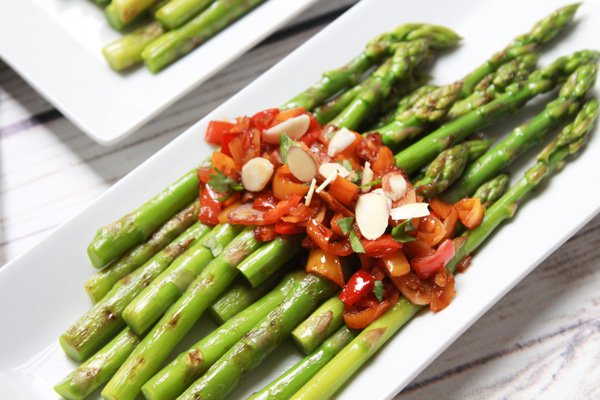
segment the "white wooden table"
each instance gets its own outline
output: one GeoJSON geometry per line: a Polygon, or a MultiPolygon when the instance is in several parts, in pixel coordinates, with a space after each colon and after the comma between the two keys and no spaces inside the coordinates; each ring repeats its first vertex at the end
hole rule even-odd
{"type": "MultiPolygon", "coordinates": [[[[98,145],[88,138],[39,95],[13,71],[0,60],[0,265],[28,250],[60,224],[84,208],[102,192],[216,106],[235,93],[314,34],[348,8],[356,0],[330,0],[316,5],[294,22],[262,43],[123,142],[109,147],[98,145]]],[[[396,399],[600,399],[600,218],[596,218],[585,227],[504,298],[404,390],[396,399]]],[[[399,354],[397,362],[405,362],[399,354]]]]}

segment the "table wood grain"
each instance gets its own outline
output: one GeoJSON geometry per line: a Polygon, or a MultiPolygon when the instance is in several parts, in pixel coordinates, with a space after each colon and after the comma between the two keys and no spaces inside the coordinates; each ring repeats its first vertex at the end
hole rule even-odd
{"type": "MultiPolygon", "coordinates": [[[[222,102],[234,94],[349,8],[356,0],[330,0],[320,2],[242,57],[121,143],[107,147],[96,144],[65,118],[4,63],[0,60],[0,266],[26,251],[60,225],[83,209],[106,189],[222,102]]],[[[399,394],[396,400],[437,399],[600,399],[600,218],[596,217],[507,295],[399,394]]],[[[399,354],[397,362],[405,362],[399,354]]]]}

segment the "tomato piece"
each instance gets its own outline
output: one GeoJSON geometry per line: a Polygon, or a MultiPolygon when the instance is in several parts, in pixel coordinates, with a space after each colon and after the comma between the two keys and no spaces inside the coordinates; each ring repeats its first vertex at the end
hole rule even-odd
{"type": "Polygon", "coordinates": [[[264,242],[268,242],[274,240],[277,236],[276,229],[274,225],[264,225],[262,226],[256,226],[253,231],[255,238],[259,241],[264,242]]]}
{"type": "Polygon", "coordinates": [[[458,216],[462,223],[469,229],[473,229],[480,225],[482,221],[485,214],[485,210],[478,198],[466,198],[457,202],[454,207],[455,207],[458,213],[458,216]]]}
{"type": "Polygon", "coordinates": [[[258,196],[253,199],[252,207],[258,210],[265,211],[275,208],[276,204],[277,204],[277,200],[270,191],[262,191],[258,196]]]}
{"type": "Polygon", "coordinates": [[[236,133],[224,133],[221,142],[221,152],[229,156],[232,156],[229,146],[229,145],[233,139],[234,140],[239,135],[236,133]]]}
{"type": "Polygon", "coordinates": [[[287,120],[295,117],[305,113],[306,112],[304,108],[302,107],[299,107],[295,108],[281,111],[277,114],[275,115],[270,124],[270,126],[274,126],[287,120]]]}
{"type": "Polygon", "coordinates": [[[451,204],[446,203],[438,198],[434,198],[429,201],[429,205],[432,211],[438,215],[441,219],[445,220],[453,209],[453,205],[451,204]]]}
{"type": "Polygon", "coordinates": [[[446,231],[442,222],[435,216],[430,214],[430,215],[420,218],[420,220],[416,235],[418,239],[419,238],[425,241],[432,246],[435,246],[443,240],[446,236],[446,231]]]}
{"type": "Polygon", "coordinates": [[[305,196],[309,189],[309,186],[297,180],[291,173],[286,163],[276,170],[272,184],[273,193],[276,198],[280,200],[283,200],[293,195],[305,196]]]}
{"type": "Polygon", "coordinates": [[[222,205],[218,200],[219,195],[213,191],[211,187],[206,184],[202,184],[200,188],[199,198],[200,206],[198,218],[200,222],[211,225],[215,225],[219,223],[219,214],[221,213],[222,205]]]}
{"type": "Polygon", "coordinates": [[[219,121],[215,120],[210,122],[209,123],[205,133],[205,140],[209,143],[216,145],[221,145],[224,134],[228,133],[234,126],[232,123],[224,121],[219,121]]]}
{"type": "Polygon", "coordinates": [[[209,166],[200,166],[197,171],[198,179],[200,183],[207,183],[210,179],[210,175],[214,173],[213,172],[212,168],[209,166]]]}
{"type": "Polygon", "coordinates": [[[350,181],[338,175],[335,179],[330,185],[328,190],[329,194],[345,206],[350,207],[353,201],[357,198],[359,190],[358,186],[350,181]]]}
{"type": "Polygon", "coordinates": [[[254,209],[251,204],[242,204],[228,213],[227,217],[230,224],[251,226],[252,225],[267,225],[264,217],[265,211],[254,209]]]}
{"type": "Polygon", "coordinates": [[[411,266],[419,278],[425,279],[442,270],[455,254],[455,247],[452,240],[446,239],[436,250],[434,254],[428,256],[418,257],[411,260],[411,266]]]}
{"type": "Polygon", "coordinates": [[[396,277],[404,275],[410,273],[410,265],[404,253],[400,250],[399,250],[391,254],[386,255],[382,257],[382,261],[390,277],[396,277]]]}
{"type": "Polygon", "coordinates": [[[256,113],[250,119],[252,125],[257,128],[261,130],[267,129],[271,124],[276,115],[280,112],[278,108],[269,108],[256,113]]]}
{"type": "Polygon", "coordinates": [[[314,210],[302,203],[300,203],[291,210],[286,216],[282,217],[282,221],[296,224],[307,221],[309,219],[313,216],[314,210]]]}
{"type": "Polygon", "coordinates": [[[395,169],[395,159],[392,150],[387,147],[383,146],[378,149],[378,150],[373,163],[371,167],[375,175],[379,176],[383,175],[391,170],[395,169]]]}
{"type": "Polygon", "coordinates": [[[228,144],[228,148],[229,154],[233,159],[237,167],[241,169],[244,163],[245,156],[244,151],[243,139],[241,135],[237,135],[236,137],[231,139],[228,144]]]}
{"type": "Polygon", "coordinates": [[[348,239],[343,239],[339,241],[332,241],[333,232],[315,219],[313,218],[308,221],[306,228],[307,235],[315,245],[325,252],[335,255],[342,256],[348,256],[354,252],[348,239]]]}
{"type": "Polygon", "coordinates": [[[264,214],[264,218],[267,223],[270,224],[278,222],[281,218],[289,213],[292,209],[298,205],[302,197],[298,195],[293,195],[285,199],[280,201],[276,204],[274,208],[267,210],[264,214]]]}
{"type": "Polygon", "coordinates": [[[394,284],[407,299],[412,303],[418,305],[425,305],[430,304],[433,291],[433,284],[429,281],[419,279],[414,273],[410,272],[410,273],[397,277],[392,277],[391,279],[394,284]]]}
{"type": "Polygon", "coordinates": [[[365,328],[374,321],[376,320],[395,304],[396,304],[399,298],[398,293],[394,291],[389,297],[376,305],[362,310],[351,307],[345,307],[344,316],[344,321],[347,326],[352,329],[361,329],[365,328]]]}
{"type": "Polygon", "coordinates": [[[393,239],[391,235],[385,234],[378,238],[379,239],[371,240],[362,239],[361,242],[365,250],[365,253],[371,257],[380,258],[393,253],[397,251],[403,247],[403,244],[393,239]]]}
{"type": "Polygon", "coordinates": [[[339,296],[340,300],[347,305],[353,305],[373,292],[375,281],[374,277],[369,273],[366,270],[360,269],[350,277],[339,296]]]}
{"type": "Polygon", "coordinates": [[[454,236],[458,221],[458,213],[456,209],[454,208],[453,207],[443,222],[445,232],[445,236],[444,239],[450,239],[454,236]]]}
{"type": "Polygon", "coordinates": [[[310,251],[305,268],[306,272],[320,275],[330,280],[342,288],[344,285],[344,280],[342,268],[340,260],[338,256],[325,252],[318,248],[310,251]]]}
{"type": "Polygon", "coordinates": [[[321,134],[321,128],[317,120],[310,114],[310,122],[308,130],[300,139],[300,140],[309,147],[313,145],[319,138],[321,134]]]}
{"type": "Polygon", "coordinates": [[[280,221],[275,224],[275,230],[278,234],[285,235],[291,235],[303,233],[305,232],[305,228],[295,223],[280,221]]]}

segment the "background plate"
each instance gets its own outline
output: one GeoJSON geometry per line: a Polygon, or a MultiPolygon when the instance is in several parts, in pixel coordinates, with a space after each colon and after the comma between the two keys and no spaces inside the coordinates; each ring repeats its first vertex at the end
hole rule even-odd
{"type": "Polygon", "coordinates": [[[156,75],[152,75],[144,66],[122,74],[112,71],[101,54],[101,47],[121,36],[108,25],[101,9],[90,0],[21,0],[5,2],[0,18],[0,56],[66,116],[91,137],[100,143],[109,144],[121,139],[207,79],[228,63],[240,55],[312,4],[316,0],[269,0],[242,18],[182,59],[156,75]]]}
{"type": "MultiPolygon", "coordinates": [[[[202,160],[211,150],[202,141],[204,129],[210,119],[247,114],[281,103],[314,81],[324,69],[339,65],[360,51],[365,42],[374,35],[403,22],[422,21],[445,24],[457,30],[466,39],[460,48],[440,58],[432,71],[438,83],[448,82],[462,76],[494,51],[501,48],[512,38],[530,28],[532,23],[564,3],[558,0],[539,2],[454,0],[451,9],[442,8],[437,0],[426,0],[416,3],[371,0],[363,1],[292,54],[175,140],[114,186],[86,210],[60,228],[32,250],[0,270],[0,312],[4,329],[0,329],[0,398],[21,399],[55,399],[51,386],[76,366],[61,353],[56,338],[90,306],[82,287],[84,282],[94,271],[85,257],[85,248],[97,228],[133,208],[202,160]]],[[[392,397],[503,295],[579,228],[597,213],[600,205],[600,172],[597,161],[600,156],[600,139],[594,136],[585,152],[543,188],[543,195],[532,199],[522,207],[515,220],[502,228],[477,256],[468,272],[457,278],[457,298],[446,310],[435,315],[427,313],[418,317],[389,342],[383,351],[368,364],[340,394],[341,399],[380,399],[392,397]]],[[[600,31],[600,6],[596,3],[585,3],[579,11],[576,25],[553,46],[547,48],[542,59],[544,65],[557,56],[579,49],[596,46],[600,31]]],[[[230,398],[239,398],[262,386],[300,357],[291,344],[286,344],[268,359],[264,365],[244,380],[230,398]]],[[[503,133],[541,108],[535,101],[504,124],[493,127],[490,134],[503,133]]],[[[210,326],[210,322],[203,318],[188,338],[188,343],[197,340],[210,326]]],[[[526,165],[517,165],[515,173],[526,165]]]]}

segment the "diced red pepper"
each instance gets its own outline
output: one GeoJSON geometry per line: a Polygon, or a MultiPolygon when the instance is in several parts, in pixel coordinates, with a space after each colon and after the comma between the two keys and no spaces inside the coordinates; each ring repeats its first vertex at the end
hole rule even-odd
{"type": "Polygon", "coordinates": [[[361,242],[365,250],[365,253],[371,257],[380,258],[393,253],[402,248],[403,244],[393,239],[391,235],[385,234],[378,238],[379,239],[371,240],[362,239],[361,242]]]}
{"type": "Polygon", "coordinates": [[[359,309],[352,307],[345,307],[344,316],[344,321],[347,326],[352,329],[361,329],[365,328],[374,321],[378,319],[382,315],[398,301],[399,295],[397,291],[394,291],[389,297],[371,307],[363,309],[359,309]]]}
{"type": "Polygon", "coordinates": [[[277,237],[277,233],[275,225],[263,225],[261,226],[256,226],[253,231],[255,238],[259,241],[263,242],[267,242],[271,241],[277,237]]]}
{"type": "Polygon", "coordinates": [[[446,239],[436,250],[432,255],[415,258],[411,260],[411,266],[419,278],[426,279],[438,272],[442,270],[455,254],[455,248],[452,240],[446,239]]]}
{"type": "Polygon", "coordinates": [[[315,244],[324,251],[328,253],[340,256],[348,256],[354,252],[348,239],[343,239],[339,241],[332,241],[333,232],[322,224],[318,222],[314,217],[308,221],[306,228],[307,235],[312,241],[315,244]]]}
{"type": "Polygon", "coordinates": [[[210,186],[206,184],[202,184],[200,188],[199,198],[200,206],[199,214],[198,218],[200,222],[211,225],[215,225],[219,223],[219,215],[221,211],[222,204],[217,200],[219,196],[218,194],[214,192],[210,186]]]}
{"type": "Polygon", "coordinates": [[[259,112],[253,115],[250,119],[253,126],[261,130],[267,129],[271,124],[276,115],[280,112],[278,108],[269,108],[271,109],[266,109],[259,112]]]}
{"type": "Polygon", "coordinates": [[[285,235],[290,235],[299,234],[305,232],[305,228],[295,223],[286,222],[280,221],[275,224],[275,230],[278,234],[285,235]]]}
{"type": "Polygon", "coordinates": [[[229,156],[233,156],[230,150],[229,145],[238,135],[237,133],[224,133],[221,142],[221,152],[229,156]]]}
{"type": "Polygon", "coordinates": [[[232,123],[224,121],[210,121],[205,133],[205,140],[209,143],[216,145],[220,145],[222,143],[223,135],[229,132],[234,126],[232,123]]]}
{"type": "Polygon", "coordinates": [[[375,281],[372,275],[363,269],[360,269],[350,277],[339,296],[340,300],[347,305],[353,305],[373,292],[375,281]]]}

